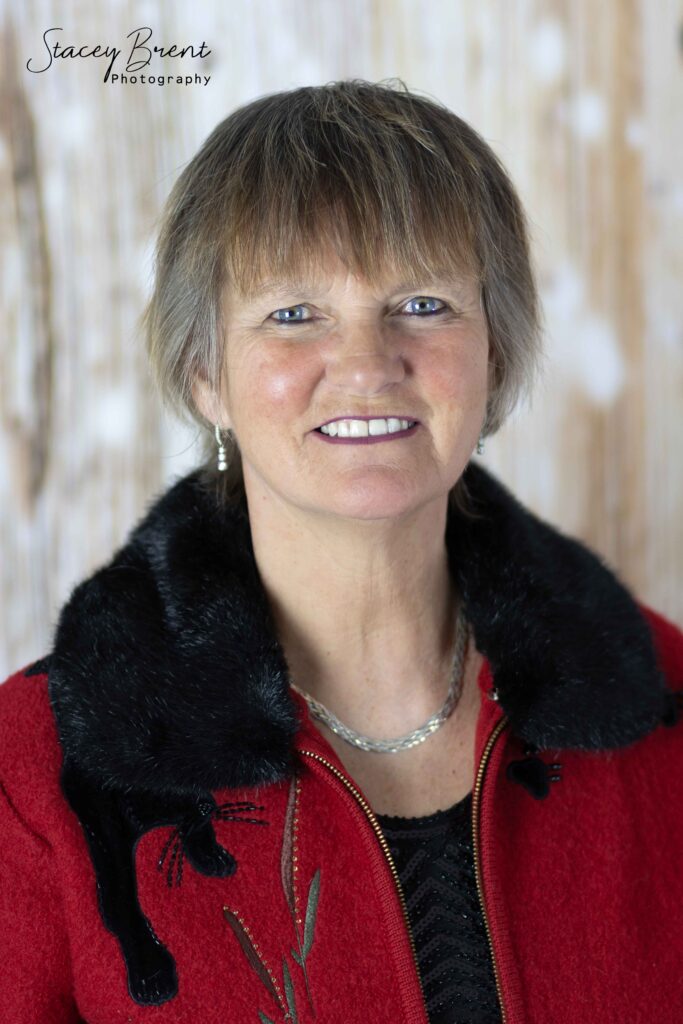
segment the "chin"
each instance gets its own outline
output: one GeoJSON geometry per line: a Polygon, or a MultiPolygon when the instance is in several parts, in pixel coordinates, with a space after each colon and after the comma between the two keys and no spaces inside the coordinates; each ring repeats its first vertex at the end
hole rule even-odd
{"type": "Polygon", "coordinates": [[[377,480],[371,481],[350,481],[344,484],[340,481],[336,487],[324,487],[316,496],[315,500],[308,503],[308,507],[333,516],[361,520],[395,519],[408,514],[435,497],[430,489],[417,487],[415,483],[410,484],[405,479],[392,481],[377,480]],[[320,500],[324,494],[324,501],[320,500]]]}

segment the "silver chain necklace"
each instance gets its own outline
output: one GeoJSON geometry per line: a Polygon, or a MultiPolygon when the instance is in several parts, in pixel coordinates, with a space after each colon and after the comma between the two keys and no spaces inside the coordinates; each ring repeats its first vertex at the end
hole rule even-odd
{"type": "Polygon", "coordinates": [[[448,693],[442,707],[421,727],[399,738],[391,740],[377,740],[364,735],[345,725],[328,709],[290,681],[290,686],[306,700],[312,716],[326,725],[336,734],[352,745],[365,750],[386,753],[395,753],[417,745],[440,728],[449,717],[459,700],[462,692],[464,677],[464,656],[470,630],[461,605],[456,620],[456,634],[453,665],[448,693]]]}

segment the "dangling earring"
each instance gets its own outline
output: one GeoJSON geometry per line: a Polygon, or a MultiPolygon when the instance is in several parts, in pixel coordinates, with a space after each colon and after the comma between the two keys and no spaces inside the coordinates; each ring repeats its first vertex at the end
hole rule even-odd
{"type": "Polygon", "coordinates": [[[215,426],[215,435],[218,445],[217,469],[220,471],[224,471],[227,469],[226,450],[222,440],[220,427],[217,423],[215,426]]]}
{"type": "Polygon", "coordinates": [[[483,433],[479,438],[477,444],[476,451],[478,455],[484,454],[484,444],[483,433]]]}

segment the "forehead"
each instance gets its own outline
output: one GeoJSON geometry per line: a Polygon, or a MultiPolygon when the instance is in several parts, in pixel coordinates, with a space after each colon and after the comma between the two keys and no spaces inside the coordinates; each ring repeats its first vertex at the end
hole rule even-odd
{"type": "Polygon", "coordinates": [[[344,285],[349,282],[379,296],[428,287],[436,287],[460,294],[469,294],[477,282],[474,274],[461,271],[449,272],[442,269],[428,272],[409,274],[388,270],[372,281],[357,273],[352,273],[345,268],[341,271],[325,272],[319,269],[308,272],[294,271],[290,274],[282,273],[263,278],[245,290],[236,289],[234,294],[238,301],[250,303],[265,299],[272,299],[293,294],[323,295],[329,292],[339,283],[344,285]]]}

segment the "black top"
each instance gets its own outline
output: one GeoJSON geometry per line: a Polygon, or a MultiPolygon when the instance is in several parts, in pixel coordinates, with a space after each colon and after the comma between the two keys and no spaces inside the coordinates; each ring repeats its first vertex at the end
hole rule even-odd
{"type": "Polygon", "coordinates": [[[451,807],[424,817],[376,816],[389,845],[402,884],[413,935],[430,1024],[500,1024],[501,1018],[489,945],[476,885],[471,824],[472,793],[451,807]]]}

